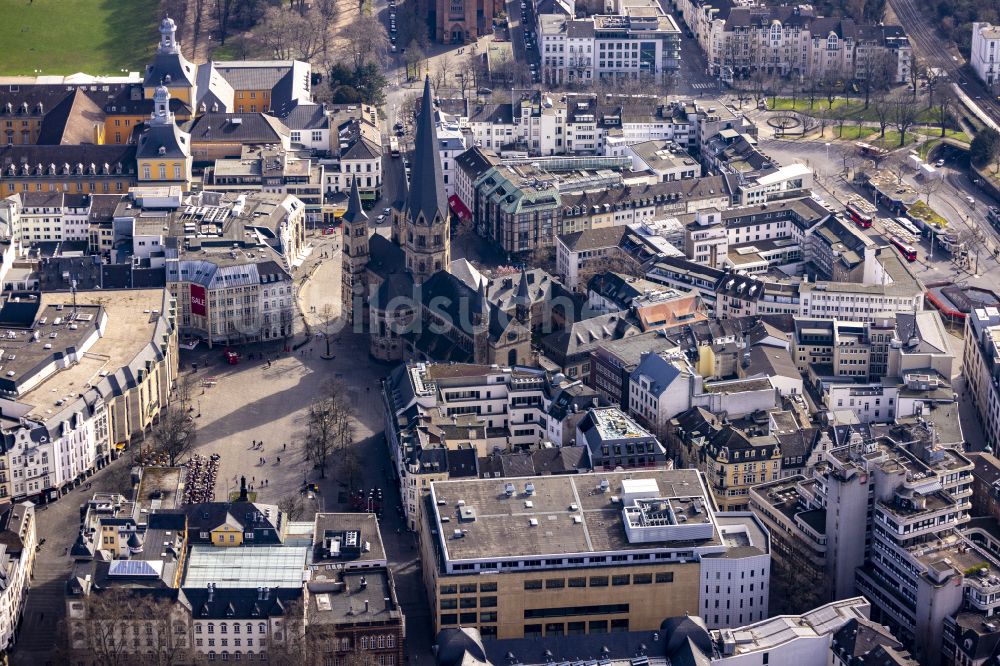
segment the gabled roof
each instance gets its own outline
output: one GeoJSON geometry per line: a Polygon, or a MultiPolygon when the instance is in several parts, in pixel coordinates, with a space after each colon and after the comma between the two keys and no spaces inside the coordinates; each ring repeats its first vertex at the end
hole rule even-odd
{"type": "Polygon", "coordinates": [[[192,142],[220,142],[267,143],[283,143],[283,139],[290,136],[289,130],[278,119],[263,113],[210,113],[203,115],[188,126],[192,142]]]}

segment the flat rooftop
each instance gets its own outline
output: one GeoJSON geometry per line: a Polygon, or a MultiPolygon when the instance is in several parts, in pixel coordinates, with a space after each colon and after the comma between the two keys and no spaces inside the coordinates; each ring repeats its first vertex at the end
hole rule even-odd
{"type": "Polygon", "coordinates": [[[225,548],[206,545],[193,545],[190,550],[183,586],[205,588],[209,582],[220,588],[247,588],[266,587],[301,588],[306,575],[306,561],[310,548],[303,546],[248,546],[225,548]]]}
{"type": "Polygon", "coordinates": [[[698,498],[710,518],[711,506],[697,470],[681,469],[494,479],[467,479],[432,483],[433,513],[429,518],[441,534],[447,560],[536,557],[577,553],[614,553],[623,549],[630,550],[724,546],[717,529],[712,529],[710,538],[692,541],[629,542],[623,519],[623,480],[655,479],[659,498],[698,498]],[[530,495],[526,491],[529,482],[533,487],[530,495]],[[602,481],[607,481],[607,490],[602,489],[602,481]],[[508,497],[508,483],[514,492],[508,497]],[[455,530],[461,530],[462,536],[456,537],[455,530]]]}
{"type": "Polygon", "coordinates": [[[614,440],[645,437],[651,436],[649,432],[621,410],[614,408],[594,409],[591,413],[600,436],[604,440],[614,440]]]}
{"type": "Polygon", "coordinates": [[[145,522],[145,517],[142,512],[148,513],[157,510],[169,510],[181,508],[187,468],[182,466],[165,467],[153,466],[144,466],[135,501],[140,511],[138,518],[139,522],[145,522]]]}

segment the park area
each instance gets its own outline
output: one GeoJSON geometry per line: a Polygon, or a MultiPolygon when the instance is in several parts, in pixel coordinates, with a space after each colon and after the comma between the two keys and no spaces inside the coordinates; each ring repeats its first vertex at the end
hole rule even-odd
{"type": "Polygon", "coordinates": [[[96,75],[119,75],[122,69],[142,72],[154,51],[158,38],[156,28],[159,17],[159,0],[0,0],[0,75],[34,75],[39,69],[42,74],[65,75],[80,72],[96,75]]]}

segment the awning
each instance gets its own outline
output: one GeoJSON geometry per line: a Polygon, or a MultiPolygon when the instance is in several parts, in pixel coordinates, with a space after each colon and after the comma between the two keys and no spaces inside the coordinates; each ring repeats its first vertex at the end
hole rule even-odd
{"type": "Polygon", "coordinates": [[[461,219],[464,220],[471,220],[472,216],[471,212],[465,205],[457,195],[451,195],[448,200],[451,211],[461,219]]]}

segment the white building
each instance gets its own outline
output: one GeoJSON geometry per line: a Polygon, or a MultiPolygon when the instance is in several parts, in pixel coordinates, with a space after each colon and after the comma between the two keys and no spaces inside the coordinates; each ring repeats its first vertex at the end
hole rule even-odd
{"type": "Polygon", "coordinates": [[[637,2],[631,5],[623,7],[618,15],[598,15],[583,19],[577,19],[555,14],[539,15],[538,42],[541,53],[543,78],[545,82],[557,85],[576,83],[590,84],[599,79],[644,79],[659,82],[672,75],[679,68],[680,30],[672,17],[663,13],[658,4],[637,2]]]}
{"type": "Polygon", "coordinates": [[[32,575],[37,542],[34,505],[28,501],[14,505],[7,503],[1,508],[0,525],[4,539],[0,546],[0,621],[0,646],[6,652],[16,641],[15,630],[19,623],[26,601],[32,575]]]}
{"type": "Polygon", "coordinates": [[[456,194],[456,173],[457,169],[456,158],[469,148],[466,136],[461,129],[457,118],[438,112],[437,130],[438,150],[442,166],[443,177],[446,193],[449,197],[456,194]]]}
{"type": "Polygon", "coordinates": [[[33,319],[19,324],[7,323],[0,329],[5,340],[0,405],[4,413],[0,428],[9,442],[2,465],[11,474],[0,473],[0,497],[54,499],[106,463],[137,434],[148,428],[168,401],[168,391],[176,372],[176,333],[173,327],[172,301],[163,289],[120,291],[104,305],[94,303],[107,292],[78,292],[75,312],[62,294],[43,295],[37,302],[24,299],[14,305],[35,309],[33,319]],[[99,375],[91,363],[98,358],[108,358],[99,375]]]}
{"type": "Polygon", "coordinates": [[[972,24],[972,37],[970,62],[974,70],[982,81],[991,89],[995,90],[1000,82],[1000,26],[995,26],[987,22],[977,22],[972,24]]]}
{"type": "Polygon", "coordinates": [[[90,237],[89,216],[92,199],[92,195],[55,192],[25,192],[9,196],[20,201],[19,226],[14,230],[16,239],[24,246],[34,242],[57,241],[88,241],[90,237]]]}
{"type": "Polygon", "coordinates": [[[967,315],[963,356],[963,372],[981,423],[987,444],[996,451],[1000,443],[1000,308],[975,308],[967,315]]]}

